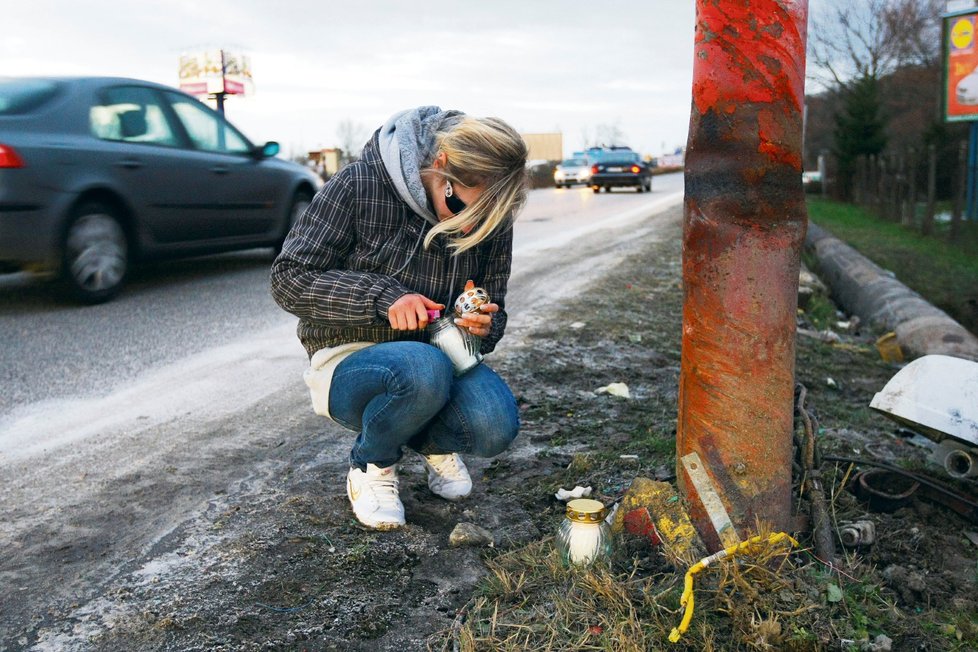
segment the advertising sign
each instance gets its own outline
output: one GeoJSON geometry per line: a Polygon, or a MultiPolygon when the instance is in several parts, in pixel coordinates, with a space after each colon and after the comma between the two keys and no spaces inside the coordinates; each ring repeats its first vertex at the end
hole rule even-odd
{"type": "Polygon", "coordinates": [[[945,121],[959,121],[978,120],[978,46],[976,42],[975,29],[978,22],[978,11],[945,17],[945,32],[946,38],[945,49],[945,121]]]}
{"type": "Polygon", "coordinates": [[[193,95],[237,94],[242,95],[252,94],[254,88],[249,58],[243,54],[217,49],[203,52],[181,55],[179,62],[179,89],[193,95]]]}

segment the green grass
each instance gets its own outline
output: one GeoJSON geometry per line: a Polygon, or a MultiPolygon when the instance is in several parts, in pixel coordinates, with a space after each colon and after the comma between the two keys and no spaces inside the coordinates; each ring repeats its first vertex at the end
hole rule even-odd
{"type": "Polygon", "coordinates": [[[812,197],[808,203],[809,218],[872,260],[882,268],[892,271],[898,279],[973,332],[978,333],[978,221],[963,222],[961,235],[952,242],[948,240],[947,225],[940,225],[933,236],[925,237],[914,231],[897,223],[884,220],[857,206],[812,197]]]}

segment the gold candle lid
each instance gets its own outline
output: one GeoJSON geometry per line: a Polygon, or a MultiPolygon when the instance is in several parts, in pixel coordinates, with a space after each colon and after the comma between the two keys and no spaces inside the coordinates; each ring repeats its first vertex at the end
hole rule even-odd
{"type": "Polygon", "coordinates": [[[567,503],[566,512],[567,518],[575,522],[588,523],[599,523],[604,520],[607,511],[602,502],[596,500],[580,498],[572,500],[567,503]]]}

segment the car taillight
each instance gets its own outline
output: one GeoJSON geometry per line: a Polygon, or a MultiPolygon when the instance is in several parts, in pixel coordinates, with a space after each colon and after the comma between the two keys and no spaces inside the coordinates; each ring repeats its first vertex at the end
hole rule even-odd
{"type": "Polygon", "coordinates": [[[636,165],[633,165],[631,168],[631,172],[635,174],[639,173],[640,171],[640,167],[636,165]]]}
{"type": "Polygon", "coordinates": [[[591,169],[591,173],[593,174],[597,174],[599,171],[598,165],[592,165],[591,169]]]}
{"type": "Polygon", "coordinates": [[[21,168],[25,166],[22,159],[12,147],[6,145],[0,144],[0,168],[21,168]]]}

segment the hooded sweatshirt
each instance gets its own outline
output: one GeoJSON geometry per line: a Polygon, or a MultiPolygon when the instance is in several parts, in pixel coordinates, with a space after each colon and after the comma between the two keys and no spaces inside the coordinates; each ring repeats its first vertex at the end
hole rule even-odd
{"type": "Polygon", "coordinates": [[[378,146],[385,168],[399,195],[415,213],[424,217],[433,225],[438,225],[438,219],[429,204],[421,178],[421,171],[430,165],[436,154],[436,133],[443,127],[448,127],[458,123],[465,115],[458,111],[443,111],[433,105],[416,109],[403,111],[391,117],[378,131],[378,146]]]}
{"type": "Polygon", "coordinates": [[[506,326],[505,297],[510,272],[512,243],[512,226],[501,227],[476,247],[455,256],[441,235],[426,249],[422,241],[437,220],[426,196],[420,173],[435,157],[434,135],[438,128],[464,117],[460,112],[423,107],[395,115],[366,143],[360,159],[344,168],[327,182],[293,226],[271,270],[272,295],[281,307],[299,317],[298,336],[311,358],[319,350],[357,343],[373,343],[398,340],[428,341],[427,331],[402,331],[391,329],[386,314],[391,305],[404,294],[417,293],[450,307],[468,279],[485,288],[501,310],[493,316],[491,331],[482,341],[482,353],[492,352],[506,326]]]}

